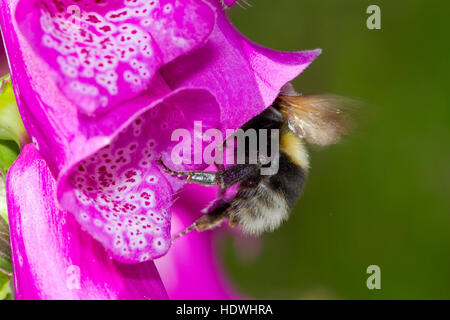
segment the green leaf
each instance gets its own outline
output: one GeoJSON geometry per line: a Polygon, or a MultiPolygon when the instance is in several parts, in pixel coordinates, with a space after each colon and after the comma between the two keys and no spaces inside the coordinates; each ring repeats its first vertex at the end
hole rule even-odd
{"type": "Polygon", "coordinates": [[[9,226],[7,222],[0,216],[0,272],[1,272],[7,275],[11,275],[12,273],[11,254],[10,243],[9,226]]]}
{"type": "Polygon", "coordinates": [[[19,154],[20,151],[18,146],[16,142],[11,140],[0,140],[0,176],[6,177],[6,175],[7,171],[19,154]]]}
{"type": "Polygon", "coordinates": [[[0,78],[0,175],[6,176],[6,173],[8,169],[17,157],[20,151],[20,149],[29,139],[26,132],[19,113],[14,94],[11,82],[8,76],[0,78]]]}
{"type": "Polygon", "coordinates": [[[10,75],[0,78],[0,140],[12,140],[16,142],[18,146],[22,146],[27,139],[27,135],[18,110],[12,86],[9,76],[10,75]]]}
{"type": "Polygon", "coordinates": [[[10,238],[8,220],[7,213],[6,196],[4,180],[0,176],[0,273],[8,275],[12,274],[11,254],[10,245],[10,238]]]}
{"type": "Polygon", "coordinates": [[[8,216],[6,198],[6,192],[5,181],[4,179],[0,177],[0,217],[4,219],[7,223],[8,221],[8,216]]]}
{"type": "Polygon", "coordinates": [[[11,300],[11,293],[9,284],[10,282],[10,278],[7,276],[0,273],[0,300],[11,300]]]}
{"type": "Polygon", "coordinates": [[[8,76],[0,78],[0,299],[5,299],[10,296],[9,283],[9,278],[12,274],[11,252],[10,245],[10,240],[6,199],[6,193],[4,180],[7,171],[19,154],[21,146],[26,142],[28,138],[19,114],[11,83],[8,76]]]}

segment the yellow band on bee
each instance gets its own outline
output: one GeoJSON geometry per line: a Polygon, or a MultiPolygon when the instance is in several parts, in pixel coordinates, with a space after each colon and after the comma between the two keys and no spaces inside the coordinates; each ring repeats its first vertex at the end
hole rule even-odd
{"type": "Polygon", "coordinates": [[[305,170],[309,168],[309,157],[305,146],[301,138],[300,138],[294,133],[290,130],[285,130],[287,131],[282,132],[280,140],[280,149],[287,154],[291,161],[305,170]]]}

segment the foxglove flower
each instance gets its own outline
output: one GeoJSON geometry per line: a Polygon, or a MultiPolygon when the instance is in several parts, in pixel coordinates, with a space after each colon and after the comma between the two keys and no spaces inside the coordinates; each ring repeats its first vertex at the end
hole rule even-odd
{"type": "MultiPolygon", "coordinates": [[[[317,50],[302,52],[280,52],[258,46],[241,35],[229,22],[219,0],[61,0],[5,0],[0,3],[2,28],[20,111],[27,131],[55,177],[56,198],[59,206],[70,213],[83,228],[96,239],[119,261],[133,263],[156,259],[166,254],[171,244],[171,206],[184,182],[166,175],[156,161],[160,158],[170,164],[170,152],[175,144],[170,134],[179,127],[193,131],[194,120],[202,121],[203,128],[219,128],[224,134],[226,129],[236,129],[270,105],[278,94],[281,87],[302,72],[321,51],[317,50]]],[[[205,165],[173,165],[175,169],[202,169],[205,165]]]]}
{"type": "Polygon", "coordinates": [[[59,209],[55,201],[56,183],[45,162],[31,143],[24,147],[19,157],[8,172],[7,187],[8,207],[10,223],[15,289],[16,299],[166,299],[167,295],[153,261],[137,264],[124,264],[113,260],[101,245],[86,233],[75,220],[72,214],[59,209]]]}

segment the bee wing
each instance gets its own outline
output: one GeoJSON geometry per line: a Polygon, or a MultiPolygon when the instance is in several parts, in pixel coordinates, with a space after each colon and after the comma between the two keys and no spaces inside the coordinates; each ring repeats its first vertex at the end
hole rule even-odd
{"type": "Polygon", "coordinates": [[[342,135],[348,133],[352,125],[348,112],[346,112],[355,101],[344,97],[328,95],[294,96],[286,96],[280,95],[279,100],[280,110],[287,122],[290,129],[299,136],[304,139],[309,143],[323,146],[336,143],[342,135]]]}

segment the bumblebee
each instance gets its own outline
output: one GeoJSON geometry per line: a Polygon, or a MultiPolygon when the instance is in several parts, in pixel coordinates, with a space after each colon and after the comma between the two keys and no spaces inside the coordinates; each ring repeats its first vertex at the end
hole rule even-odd
{"type": "MultiPolygon", "coordinates": [[[[209,186],[220,186],[218,198],[204,210],[205,214],[183,231],[174,236],[174,240],[192,230],[203,231],[219,226],[227,218],[231,227],[241,226],[244,233],[255,235],[268,231],[274,231],[287,219],[301,195],[310,166],[308,152],[305,146],[305,142],[314,145],[325,146],[336,143],[342,135],[347,133],[350,127],[350,121],[347,113],[343,111],[344,99],[335,96],[305,95],[296,94],[292,89],[287,95],[282,91],[271,107],[246,123],[241,129],[245,130],[252,129],[274,129],[279,130],[279,145],[277,157],[272,157],[277,163],[278,170],[275,174],[261,175],[261,169],[273,164],[267,162],[265,157],[259,157],[257,163],[234,164],[228,167],[218,166],[217,172],[195,171],[175,171],[169,168],[160,160],[164,170],[173,175],[185,178],[189,182],[209,186]],[[238,183],[236,194],[230,199],[226,199],[226,190],[238,183]]],[[[246,142],[246,153],[247,159],[250,151],[246,142]]]]}

